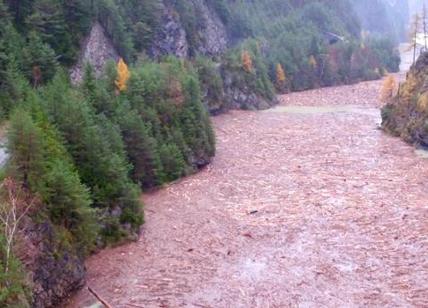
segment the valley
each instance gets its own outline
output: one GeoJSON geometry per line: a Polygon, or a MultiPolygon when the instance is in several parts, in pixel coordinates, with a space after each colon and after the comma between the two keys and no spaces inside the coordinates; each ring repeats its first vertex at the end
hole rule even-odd
{"type": "MultiPolygon", "coordinates": [[[[88,260],[88,284],[115,307],[277,307],[294,306],[317,307],[321,306],[335,307],[380,306],[423,307],[428,305],[428,243],[426,239],[428,210],[426,202],[428,195],[424,172],[419,171],[428,168],[428,160],[416,155],[413,148],[396,138],[387,135],[379,129],[380,120],[378,95],[382,81],[373,81],[347,86],[320,89],[280,96],[281,104],[274,109],[259,112],[235,111],[214,118],[218,152],[212,164],[199,173],[144,196],[146,219],[139,242],[103,251],[88,260]]],[[[97,301],[84,288],[72,301],[69,307],[89,307],[97,301]]]]}

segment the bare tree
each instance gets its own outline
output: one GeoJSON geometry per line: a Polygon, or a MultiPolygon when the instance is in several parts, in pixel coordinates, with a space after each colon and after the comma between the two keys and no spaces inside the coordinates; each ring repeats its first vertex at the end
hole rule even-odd
{"type": "Polygon", "coordinates": [[[413,64],[415,64],[416,60],[417,39],[417,38],[421,20],[419,14],[415,14],[412,21],[410,31],[410,50],[413,49],[413,64]]]}
{"type": "Polygon", "coordinates": [[[424,2],[422,10],[422,20],[421,20],[423,28],[424,42],[424,51],[427,51],[428,46],[427,41],[427,22],[428,14],[426,5],[424,2]]]}
{"type": "Polygon", "coordinates": [[[12,251],[16,235],[19,229],[20,224],[22,220],[28,213],[34,204],[34,199],[27,203],[26,197],[20,186],[12,178],[6,178],[0,185],[0,190],[3,191],[5,195],[4,200],[0,204],[0,221],[1,223],[0,230],[3,234],[5,238],[5,265],[4,272],[7,273],[9,272],[10,263],[12,251]]]}

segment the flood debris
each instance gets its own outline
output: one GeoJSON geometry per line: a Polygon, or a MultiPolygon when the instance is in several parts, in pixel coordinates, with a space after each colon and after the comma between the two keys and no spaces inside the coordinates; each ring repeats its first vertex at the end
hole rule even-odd
{"type": "MultiPolygon", "coordinates": [[[[428,168],[428,161],[415,154],[411,146],[374,128],[379,120],[379,113],[372,111],[379,108],[378,96],[381,81],[290,94],[281,98],[283,106],[309,106],[360,105],[359,109],[369,108],[370,112],[330,112],[306,114],[279,112],[234,111],[214,118],[218,142],[218,154],[209,168],[163,189],[144,196],[147,214],[140,241],[123,247],[108,249],[88,260],[88,284],[99,290],[114,307],[126,307],[129,302],[146,307],[179,307],[192,306],[215,307],[293,307],[300,306],[353,307],[357,306],[428,307],[428,189],[425,172],[428,168]],[[118,284],[123,286],[121,295],[113,292],[118,284]]],[[[92,298],[83,290],[73,300],[70,307],[84,307],[92,298]]]]}

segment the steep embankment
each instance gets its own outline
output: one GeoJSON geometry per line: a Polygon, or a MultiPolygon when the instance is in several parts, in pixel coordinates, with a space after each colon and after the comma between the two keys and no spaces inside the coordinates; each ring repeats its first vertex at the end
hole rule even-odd
{"type": "Polygon", "coordinates": [[[398,93],[382,110],[383,128],[397,136],[399,136],[408,142],[424,146],[428,146],[428,60],[428,52],[420,56],[415,65],[412,66],[408,74],[405,82],[400,85],[398,93]]]}

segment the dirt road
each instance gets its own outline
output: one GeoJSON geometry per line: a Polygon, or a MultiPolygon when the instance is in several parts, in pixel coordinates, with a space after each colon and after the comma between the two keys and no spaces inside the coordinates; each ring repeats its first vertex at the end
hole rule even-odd
{"type": "MultiPolygon", "coordinates": [[[[140,240],[136,243],[103,251],[88,260],[88,284],[115,307],[381,307],[428,307],[428,160],[416,155],[414,149],[400,140],[386,135],[378,129],[379,120],[378,100],[379,82],[369,82],[351,86],[323,89],[284,96],[278,108],[263,112],[236,111],[214,118],[218,141],[218,153],[213,163],[203,171],[157,192],[144,196],[146,207],[146,220],[140,240]]],[[[87,307],[96,301],[83,289],[73,300],[71,307],[87,307]]]]}

